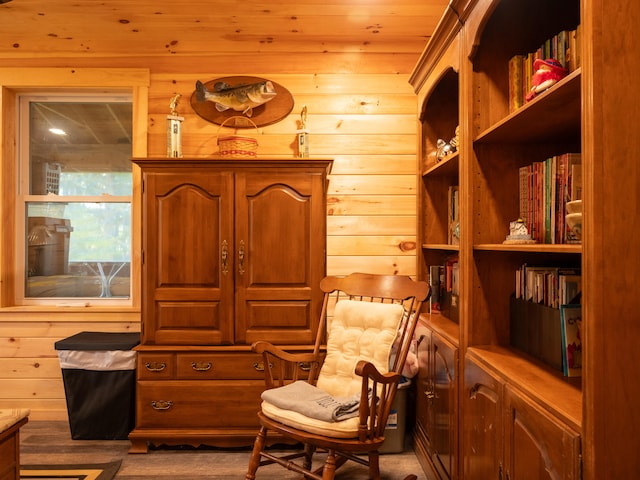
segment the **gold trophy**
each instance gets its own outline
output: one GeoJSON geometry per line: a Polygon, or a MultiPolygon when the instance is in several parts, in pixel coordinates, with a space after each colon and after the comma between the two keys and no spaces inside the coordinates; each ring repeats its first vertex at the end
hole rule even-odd
{"type": "Polygon", "coordinates": [[[170,115],[167,115],[167,156],[173,158],[178,158],[182,157],[182,136],[181,125],[184,120],[184,117],[178,115],[177,108],[178,103],[181,96],[180,94],[175,94],[170,101],[170,107],[171,111],[170,115]]]}
{"type": "Polygon", "coordinates": [[[298,158],[309,158],[309,131],[306,127],[307,113],[307,108],[304,104],[300,115],[301,117],[299,122],[300,124],[300,129],[297,130],[298,148],[298,158]]]}

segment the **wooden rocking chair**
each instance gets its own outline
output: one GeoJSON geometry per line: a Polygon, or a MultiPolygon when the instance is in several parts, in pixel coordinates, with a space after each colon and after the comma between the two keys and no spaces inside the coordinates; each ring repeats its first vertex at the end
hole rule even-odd
{"type": "MultiPolygon", "coordinates": [[[[265,465],[278,464],[287,469],[302,474],[306,479],[327,480],[334,479],[337,469],[349,460],[368,466],[370,479],[379,480],[379,450],[385,439],[384,434],[391,407],[411,344],[421,305],[431,293],[427,283],[414,281],[406,276],[354,273],[346,277],[324,277],[319,286],[325,294],[318,333],[312,354],[288,353],[266,342],[254,342],[253,349],[264,357],[266,388],[258,417],[261,427],[255,441],[245,480],[255,480],[257,469],[265,465]],[[276,455],[266,449],[268,432],[273,432],[303,445],[303,450],[276,455]],[[313,470],[313,456],[316,451],[326,452],[326,461],[313,470]],[[326,355],[322,348],[326,337],[326,355]],[[333,316],[326,315],[332,310],[333,316]]],[[[408,475],[405,480],[416,479],[416,475],[408,475]]]]}

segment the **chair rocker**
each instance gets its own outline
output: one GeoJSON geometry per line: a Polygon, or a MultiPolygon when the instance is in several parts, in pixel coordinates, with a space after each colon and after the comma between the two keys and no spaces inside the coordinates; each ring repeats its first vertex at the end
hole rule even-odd
{"type": "MultiPolygon", "coordinates": [[[[335,478],[336,470],[350,460],[369,467],[369,479],[380,480],[379,449],[383,443],[386,424],[412,341],[421,306],[431,293],[428,284],[403,276],[354,273],[345,277],[326,276],[319,285],[325,295],[313,353],[289,353],[267,342],[254,342],[252,349],[263,355],[266,388],[258,417],[261,427],[256,437],[245,480],[255,480],[258,468],[275,463],[308,479],[330,480],[335,478]],[[267,435],[272,433],[290,442],[303,444],[300,450],[275,454],[267,450],[267,435]],[[314,466],[313,457],[317,451],[327,455],[324,462],[314,466]]],[[[405,480],[415,479],[416,475],[408,475],[405,480]]]]}

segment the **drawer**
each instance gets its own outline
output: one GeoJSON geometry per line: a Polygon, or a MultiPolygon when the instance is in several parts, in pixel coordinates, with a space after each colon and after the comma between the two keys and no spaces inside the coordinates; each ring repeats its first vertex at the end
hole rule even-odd
{"type": "Polygon", "coordinates": [[[169,379],[173,378],[175,373],[175,355],[171,353],[148,353],[138,352],[137,359],[137,378],[140,380],[169,379]]]}
{"type": "Polygon", "coordinates": [[[138,381],[137,396],[136,422],[137,428],[235,428],[258,427],[257,413],[261,402],[260,395],[264,389],[263,381],[181,381],[138,381]]]}
{"type": "Polygon", "coordinates": [[[259,380],[264,379],[264,374],[262,368],[262,356],[254,353],[216,353],[203,352],[199,353],[177,353],[177,372],[176,379],[184,380],[195,379],[252,379],[259,380]]]}

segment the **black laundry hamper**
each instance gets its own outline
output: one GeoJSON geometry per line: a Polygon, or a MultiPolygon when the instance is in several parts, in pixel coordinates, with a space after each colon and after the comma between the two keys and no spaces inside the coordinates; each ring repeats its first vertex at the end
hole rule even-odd
{"type": "Polygon", "coordinates": [[[136,352],[132,349],[141,341],[138,333],[86,332],[82,332],[55,343],[61,366],[72,440],[116,440],[127,439],[129,432],[135,427],[135,394],[136,352]]]}

